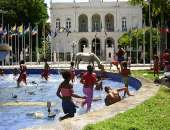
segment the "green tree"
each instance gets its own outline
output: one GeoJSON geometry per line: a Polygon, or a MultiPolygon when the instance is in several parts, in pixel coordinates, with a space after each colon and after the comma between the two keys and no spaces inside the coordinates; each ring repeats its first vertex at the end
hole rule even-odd
{"type": "Polygon", "coordinates": [[[16,24],[20,25],[21,23],[28,24],[28,21],[31,25],[35,25],[35,23],[39,23],[38,24],[42,23],[46,21],[48,17],[47,11],[47,7],[43,0],[1,0],[0,3],[0,9],[3,10],[7,11],[9,12],[5,15],[4,16],[4,24],[8,24],[12,25],[16,24]]]}
{"type": "MultiPolygon", "coordinates": [[[[162,27],[164,23],[165,25],[165,21],[168,21],[168,19],[170,16],[170,0],[147,0],[150,1],[151,11],[151,15],[154,27],[155,26],[157,26],[155,25],[159,22],[157,21],[161,22],[162,27]]],[[[149,15],[148,17],[149,11],[149,7],[148,9],[149,3],[145,0],[129,0],[129,3],[133,5],[142,5],[143,7],[143,12],[144,16],[143,14],[145,20],[147,23],[148,25],[149,23],[148,19],[149,15]]]]}

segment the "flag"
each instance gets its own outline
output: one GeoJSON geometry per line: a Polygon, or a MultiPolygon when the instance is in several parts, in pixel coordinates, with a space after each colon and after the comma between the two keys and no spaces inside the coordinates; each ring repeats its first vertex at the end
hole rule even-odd
{"type": "Polygon", "coordinates": [[[21,36],[23,33],[23,24],[19,26],[18,28],[18,32],[21,36]]]}
{"type": "Polygon", "coordinates": [[[0,29],[0,36],[3,35],[3,28],[1,24],[0,29]]]}
{"type": "Polygon", "coordinates": [[[27,27],[24,32],[24,34],[28,33],[30,29],[28,28],[30,27],[27,27]]]}
{"type": "Polygon", "coordinates": [[[16,25],[15,23],[14,27],[11,28],[12,33],[13,32],[16,32],[17,31],[16,28],[17,30],[16,25]]]}
{"type": "Polygon", "coordinates": [[[65,28],[66,34],[67,32],[67,38],[68,36],[71,32],[68,28],[65,28]]]}
{"type": "Polygon", "coordinates": [[[56,28],[53,32],[53,30],[49,31],[49,36],[53,37],[54,39],[57,35],[57,31],[56,28]]]}
{"type": "Polygon", "coordinates": [[[64,32],[65,30],[65,28],[64,27],[60,27],[59,30],[59,32],[64,32]]]}
{"type": "Polygon", "coordinates": [[[38,26],[34,27],[32,31],[32,35],[36,35],[38,32],[38,28],[36,27],[38,26]]]}
{"type": "Polygon", "coordinates": [[[7,31],[6,26],[3,32],[4,37],[6,34],[7,36],[7,31]]]}

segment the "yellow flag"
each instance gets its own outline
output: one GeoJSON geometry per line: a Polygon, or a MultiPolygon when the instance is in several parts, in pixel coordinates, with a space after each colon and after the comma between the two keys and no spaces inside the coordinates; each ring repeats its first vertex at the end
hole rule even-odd
{"type": "Polygon", "coordinates": [[[16,23],[13,28],[12,26],[12,31],[15,32],[16,30],[16,23]]]}
{"type": "Polygon", "coordinates": [[[22,25],[18,27],[18,31],[19,33],[23,33],[23,23],[22,25]]]}

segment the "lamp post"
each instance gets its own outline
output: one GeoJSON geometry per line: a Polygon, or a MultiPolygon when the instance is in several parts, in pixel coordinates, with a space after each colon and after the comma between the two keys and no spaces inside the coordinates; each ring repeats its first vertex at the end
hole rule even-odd
{"type": "Polygon", "coordinates": [[[73,41],[72,46],[72,53],[73,51],[72,62],[74,60],[75,54],[75,48],[77,44],[77,41],[73,41]]]}

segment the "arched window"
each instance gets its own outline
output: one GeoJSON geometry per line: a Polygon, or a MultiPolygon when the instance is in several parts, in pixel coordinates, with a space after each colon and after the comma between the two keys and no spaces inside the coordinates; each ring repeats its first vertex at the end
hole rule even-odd
{"type": "Polygon", "coordinates": [[[126,17],[123,17],[122,20],[122,29],[123,33],[125,31],[127,31],[126,21],[126,17]]]}
{"type": "Polygon", "coordinates": [[[101,20],[100,15],[96,14],[92,16],[92,32],[100,32],[101,30],[101,20]]]}
{"type": "Polygon", "coordinates": [[[107,14],[105,17],[105,26],[107,31],[109,32],[113,32],[114,30],[114,16],[111,14],[107,14]]]}
{"type": "Polygon", "coordinates": [[[60,27],[60,19],[56,19],[56,28],[59,29],[60,27]]]}
{"type": "Polygon", "coordinates": [[[68,18],[66,20],[66,28],[69,29],[71,28],[71,20],[72,19],[68,18]]]}
{"type": "Polygon", "coordinates": [[[86,15],[84,14],[83,14],[79,16],[79,32],[88,32],[88,19],[86,15]]]}

